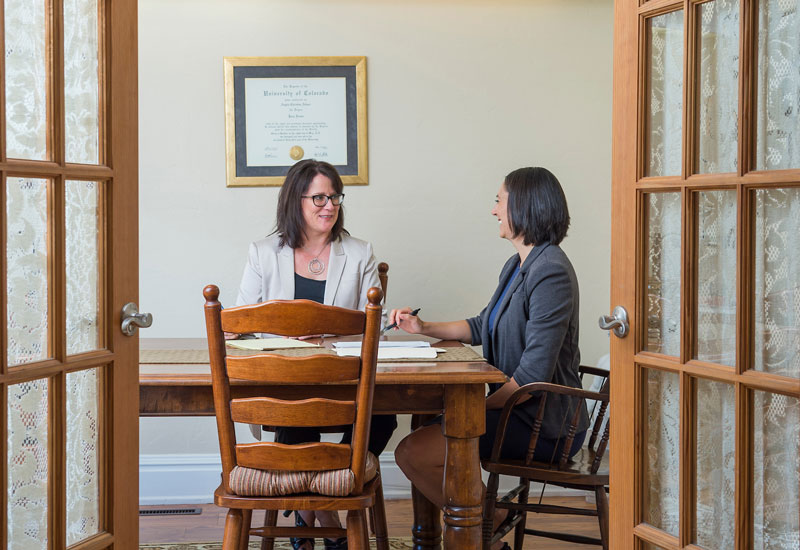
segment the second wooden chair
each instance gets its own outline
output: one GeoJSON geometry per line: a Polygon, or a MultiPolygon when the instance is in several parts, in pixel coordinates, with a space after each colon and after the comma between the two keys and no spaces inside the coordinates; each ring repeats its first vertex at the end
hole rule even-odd
{"type": "Polygon", "coordinates": [[[388,550],[381,480],[376,458],[367,452],[367,443],[372,407],[380,326],[382,292],[376,288],[369,289],[366,312],[359,312],[303,300],[271,302],[222,310],[217,286],[210,285],[204,289],[206,322],[216,414],[223,470],[222,483],[215,493],[214,502],[227,509],[223,550],[245,550],[250,535],[263,536],[268,549],[276,537],[347,538],[350,550],[365,550],[369,548],[366,513],[372,511],[378,549],[388,550]],[[273,334],[291,336],[323,334],[363,336],[360,357],[340,357],[328,355],[289,357],[272,354],[245,356],[226,356],[224,332],[273,334]],[[269,442],[237,444],[234,428],[235,422],[280,426],[328,426],[353,424],[352,444],[318,443],[291,445],[269,442]],[[277,510],[347,510],[346,528],[300,527],[276,527],[277,510]],[[296,399],[270,397],[267,388],[276,385],[303,386],[296,399]],[[350,389],[335,397],[313,397],[306,390],[332,386],[350,389]],[[268,525],[250,529],[252,510],[267,510],[268,525]],[[237,390],[245,388],[246,397],[236,397],[237,390]],[[256,387],[265,389],[262,396],[256,387]]]}

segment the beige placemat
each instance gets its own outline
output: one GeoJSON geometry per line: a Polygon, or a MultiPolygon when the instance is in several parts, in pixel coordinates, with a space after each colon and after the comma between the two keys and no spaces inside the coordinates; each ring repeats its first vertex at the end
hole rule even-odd
{"type": "MultiPolygon", "coordinates": [[[[209,363],[208,350],[140,350],[140,363],[145,364],[202,364],[209,363]]],[[[447,351],[438,354],[436,358],[426,358],[422,360],[418,358],[402,359],[394,359],[390,362],[418,362],[422,361],[429,362],[459,362],[480,361],[484,359],[471,348],[460,346],[461,347],[443,348],[447,351]]],[[[325,348],[296,348],[298,349],[274,350],[267,353],[291,357],[301,357],[319,354],[336,355],[332,350],[325,348]]],[[[227,354],[233,356],[251,355],[254,353],[244,350],[239,350],[228,348],[227,354]]]]}

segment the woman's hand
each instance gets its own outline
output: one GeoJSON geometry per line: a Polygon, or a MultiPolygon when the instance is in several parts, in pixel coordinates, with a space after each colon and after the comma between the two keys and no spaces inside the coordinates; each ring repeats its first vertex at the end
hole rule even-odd
{"type": "Polygon", "coordinates": [[[227,340],[232,340],[241,338],[239,333],[224,332],[224,339],[227,340]]]}
{"type": "Polygon", "coordinates": [[[402,329],[408,333],[413,334],[423,333],[425,323],[417,316],[411,314],[412,309],[409,306],[401,309],[394,309],[390,312],[388,320],[388,325],[396,324],[395,330],[402,329]]]}

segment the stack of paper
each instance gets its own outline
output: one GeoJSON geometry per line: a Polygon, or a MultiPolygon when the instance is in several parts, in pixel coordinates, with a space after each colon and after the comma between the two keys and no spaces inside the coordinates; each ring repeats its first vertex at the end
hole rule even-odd
{"type": "MultiPolygon", "coordinates": [[[[438,352],[443,352],[446,350],[439,348],[431,347],[429,342],[421,341],[379,341],[378,360],[401,359],[413,359],[415,358],[426,359],[436,358],[438,352]]],[[[361,352],[361,342],[337,342],[332,345],[339,356],[359,356],[361,352]]]]}
{"type": "Polygon", "coordinates": [[[228,347],[245,350],[254,351],[263,351],[287,349],[300,348],[319,348],[322,346],[305,341],[287,338],[275,337],[277,338],[250,339],[238,340],[229,340],[226,342],[228,347]]]}

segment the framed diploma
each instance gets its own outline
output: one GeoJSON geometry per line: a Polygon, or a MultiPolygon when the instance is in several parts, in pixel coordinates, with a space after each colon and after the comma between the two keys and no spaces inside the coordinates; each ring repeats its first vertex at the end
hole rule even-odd
{"type": "Polygon", "coordinates": [[[366,58],[362,57],[224,57],[227,186],[281,186],[289,168],[299,160],[310,158],[328,162],[336,167],[345,184],[367,185],[366,58]]]}

